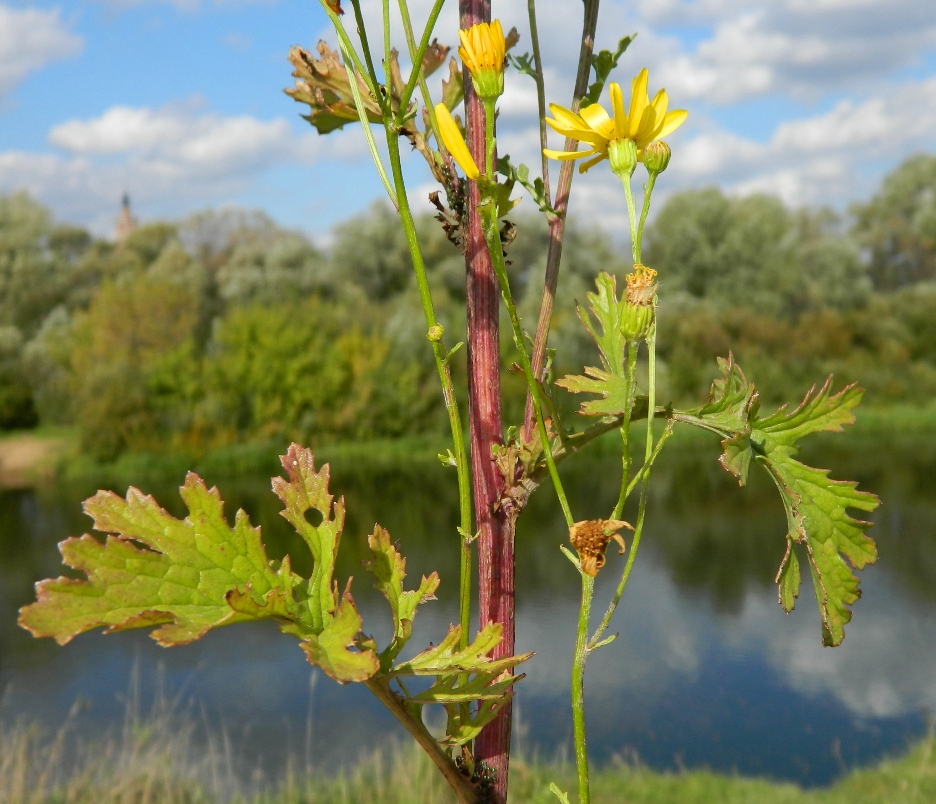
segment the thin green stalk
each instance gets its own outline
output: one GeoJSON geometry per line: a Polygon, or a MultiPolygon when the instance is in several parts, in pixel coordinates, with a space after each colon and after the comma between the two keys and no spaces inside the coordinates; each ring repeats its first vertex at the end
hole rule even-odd
{"type": "Polygon", "coordinates": [[[493,181],[493,174],[495,170],[495,161],[496,139],[494,135],[494,129],[496,117],[496,101],[492,99],[482,99],[482,105],[484,109],[485,119],[486,160],[483,171],[489,180],[493,181]]]}
{"type": "Polygon", "coordinates": [[[610,516],[611,519],[619,519],[630,491],[629,482],[632,461],[630,447],[630,435],[631,415],[636,393],[636,374],[638,343],[628,343],[628,357],[626,369],[627,385],[627,398],[620,430],[622,441],[622,472],[621,485],[618,499],[610,516]]]}
{"type": "Polygon", "coordinates": [[[672,433],[674,421],[670,420],[655,449],[650,458],[649,462],[644,465],[635,480],[639,479],[641,489],[638,510],[638,515],[629,555],[621,578],[606,612],[594,634],[589,642],[589,648],[594,649],[609,625],[618,604],[625,590],[640,544],[646,514],[648,480],[651,466],[672,433]]]}
{"type": "Polygon", "coordinates": [[[360,93],[355,77],[348,63],[349,55],[345,49],[344,43],[340,41],[340,48],[344,56],[345,67],[366,141],[378,174],[387,193],[396,209],[400,209],[398,194],[394,191],[380,157],[360,93]]]}
{"type": "MultiPolygon", "coordinates": [[[[470,538],[472,517],[471,484],[466,446],[447,355],[441,341],[432,341],[432,347],[452,434],[459,493],[461,549],[460,556],[460,578],[459,619],[462,629],[461,638],[464,648],[467,644],[470,626],[471,580],[471,542],[470,538]]],[[[403,178],[399,147],[399,138],[387,129],[387,140],[391,164],[398,197],[400,201],[398,209],[410,252],[426,322],[429,328],[438,326],[430,291],[424,262],[403,178]]]]}
{"type": "Polygon", "coordinates": [[[546,113],[545,87],[536,16],[535,0],[528,0],[527,5],[531,39],[532,54],[534,65],[534,73],[533,77],[537,88],[538,113],[539,119],[541,167],[545,199],[547,204],[551,206],[551,192],[548,166],[550,162],[543,151],[547,146],[546,134],[547,130],[545,121],[546,113]]]}
{"type": "Polygon", "coordinates": [[[361,62],[340,18],[329,6],[326,0],[320,0],[322,6],[333,25],[338,36],[346,61],[349,59],[353,62],[355,70],[364,81],[373,97],[378,98],[377,83],[373,83],[366,67],[361,62]]]}
{"type": "Polygon", "coordinates": [[[571,528],[574,522],[570,507],[554,462],[542,412],[542,407],[538,384],[535,379],[529,357],[524,343],[522,330],[514,301],[510,290],[497,223],[497,214],[494,202],[490,198],[484,208],[484,228],[485,238],[495,272],[512,326],[514,344],[520,355],[521,363],[533,404],[536,421],[546,463],[567,524],[571,528]]]}
{"type": "Polygon", "coordinates": [[[571,680],[571,690],[573,713],[573,729],[579,797],[579,804],[589,804],[590,800],[589,778],[584,701],[584,670],[590,649],[587,642],[589,622],[594,589],[594,578],[581,570],[582,591],[575,652],[571,680]]]}
{"type": "Polygon", "coordinates": [[[632,189],[631,178],[628,174],[622,174],[621,179],[625,194],[626,199],[632,248],[632,259],[635,264],[639,263],[638,256],[638,251],[637,228],[635,203],[632,189]]]}
{"type": "Polygon", "coordinates": [[[393,85],[392,81],[391,58],[392,53],[390,31],[390,19],[389,0],[382,0],[383,35],[384,53],[385,91],[384,97],[389,101],[392,96],[393,85]]]}
{"type": "Polygon", "coordinates": [[[643,201],[641,213],[636,233],[634,249],[634,259],[635,263],[641,263],[641,251],[642,237],[650,206],[651,196],[658,173],[654,172],[649,174],[648,182],[644,187],[643,201]]]}
{"type": "Polygon", "coordinates": [[[418,48],[416,48],[410,16],[406,0],[400,0],[399,5],[405,34],[412,64],[412,70],[406,86],[400,99],[400,116],[404,114],[417,83],[419,84],[425,108],[429,110],[434,122],[434,106],[422,70],[422,62],[438,17],[446,0],[436,0],[431,10],[418,48]]]}
{"type": "Polygon", "coordinates": [[[373,87],[376,87],[379,82],[373,62],[362,13],[360,5],[360,0],[351,0],[357,26],[358,35],[360,39],[368,73],[371,79],[373,87]]]}

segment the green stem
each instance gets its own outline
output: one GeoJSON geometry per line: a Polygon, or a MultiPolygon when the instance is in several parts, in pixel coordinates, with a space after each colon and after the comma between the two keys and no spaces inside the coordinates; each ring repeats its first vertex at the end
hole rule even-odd
{"type": "Polygon", "coordinates": [[[496,117],[496,100],[492,99],[482,99],[482,105],[484,109],[485,121],[486,163],[482,170],[489,181],[493,181],[493,174],[495,170],[495,159],[496,141],[494,128],[496,117]]]}
{"type": "Polygon", "coordinates": [[[628,214],[628,218],[632,247],[632,259],[635,264],[639,263],[638,256],[638,247],[636,213],[634,197],[632,190],[631,177],[625,173],[621,175],[621,179],[625,194],[628,214]]]}
{"type": "Polygon", "coordinates": [[[650,469],[653,463],[672,433],[674,421],[670,420],[656,447],[649,460],[641,469],[634,481],[639,478],[641,489],[638,510],[638,515],[629,555],[621,578],[606,612],[594,634],[589,642],[590,649],[594,649],[609,625],[618,604],[625,590],[639,547],[645,520],[647,500],[647,492],[650,469]]]}
{"type": "Polygon", "coordinates": [[[391,57],[390,17],[389,4],[389,0],[382,0],[383,35],[384,45],[385,98],[388,104],[392,95],[393,85],[392,80],[391,57]]]}
{"type": "MultiPolygon", "coordinates": [[[[366,67],[361,62],[339,16],[333,12],[325,0],[320,0],[322,6],[334,27],[346,59],[346,68],[348,59],[354,64],[354,70],[366,84],[369,91],[374,98],[379,98],[380,94],[377,91],[376,73],[373,83],[366,67]]],[[[353,88],[355,83],[352,79],[351,83],[353,88]]]]}
{"type": "Polygon", "coordinates": [[[586,573],[580,572],[582,583],[582,590],[575,651],[571,680],[571,690],[573,713],[573,729],[579,797],[579,804],[588,804],[590,800],[589,779],[584,701],[584,670],[590,649],[588,645],[588,629],[594,589],[594,578],[586,573]]]}
{"type": "MultiPolygon", "coordinates": [[[[639,344],[628,342],[628,358],[626,367],[627,387],[627,397],[622,421],[620,427],[620,431],[622,439],[622,472],[621,485],[618,499],[610,516],[611,519],[620,519],[627,498],[630,490],[629,483],[632,460],[630,446],[630,430],[632,410],[636,393],[636,372],[638,348],[639,344]]],[[[653,408],[648,408],[648,418],[652,418],[649,412],[653,408]]]]}
{"type": "Polygon", "coordinates": [[[522,329],[510,288],[497,223],[497,211],[493,200],[489,196],[484,206],[484,231],[486,243],[491,257],[492,263],[512,326],[514,344],[519,353],[522,366],[533,405],[537,426],[546,463],[567,524],[570,529],[574,522],[570,507],[555,465],[542,411],[542,406],[539,387],[532,370],[530,359],[524,342],[522,329]]]}
{"type": "Polygon", "coordinates": [[[360,5],[360,0],[351,0],[357,26],[358,35],[360,39],[367,68],[367,73],[370,77],[373,87],[377,86],[379,82],[373,62],[362,13],[360,5]]]}
{"type": "Polygon", "coordinates": [[[641,253],[642,237],[650,206],[651,196],[658,173],[650,173],[648,182],[644,187],[643,201],[641,213],[637,229],[634,248],[634,259],[635,263],[641,263],[641,253]]]}
{"type": "Polygon", "coordinates": [[[535,0],[528,0],[527,5],[531,39],[532,54],[534,65],[534,73],[533,77],[537,88],[538,116],[540,139],[541,166],[545,200],[551,207],[551,192],[548,167],[550,162],[543,151],[547,146],[547,129],[545,121],[546,115],[545,87],[536,16],[535,0]]]}
{"type": "MultiPolygon", "coordinates": [[[[442,342],[431,342],[452,434],[459,493],[461,549],[460,556],[460,577],[459,618],[462,630],[462,647],[466,647],[470,629],[471,578],[471,535],[472,512],[470,473],[462,425],[447,355],[442,342]]],[[[425,265],[406,191],[400,159],[399,138],[387,129],[387,140],[391,164],[399,202],[398,210],[409,248],[427,326],[431,328],[438,325],[431,296],[425,265]]]]}
{"type": "MultiPolygon", "coordinates": [[[[400,209],[398,195],[394,190],[384,167],[377,148],[356,79],[348,63],[349,55],[342,40],[339,46],[345,58],[345,67],[366,141],[378,174],[387,193],[396,209],[400,209]]],[[[385,117],[387,113],[385,109],[384,113],[385,117]]]]}
{"type": "Polygon", "coordinates": [[[434,108],[422,69],[422,62],[438,17],[446,0],[436,0],[431,10],[418,48],[416,48],[410,16],[406,0],[400,0],[399,5],[406,38],[412,64],[412,71],[405,88],[400,99],[399,108],[400,116],[404,115],[417,83],[419,84],[425,108],[429,110],[434,120],[434,108]]]}

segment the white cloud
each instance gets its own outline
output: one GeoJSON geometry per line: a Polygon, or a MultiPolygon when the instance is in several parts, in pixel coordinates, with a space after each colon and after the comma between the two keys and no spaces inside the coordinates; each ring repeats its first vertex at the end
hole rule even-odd
{"type": "Polygon", "coordinates": [[[255,5],[267,5],[274,4],[278,0],[96,0],[96,2],[114,9],[120,10],[143,6],[169,5],[180,11],[189,12],[206,7],[240,6],[255,5]]]}
{"type": "Polygon", "coordinates": [[[131,191],[136,205],[160,216],[175,217],[187,208],[222,203],[260,183],[265,172],[289,164],[312,166],[324,159],[340,162],[363,157],[358,131],[337,133],[326,139],[311,133],[296,134],[285,119],[260,120],[249,116],[225,117],[200,110],[196,101],[154,109],[114,106],[99,117],[86,120],[71,120],[54,127],[47,138],[60,153],[34,153],[18,151],[0,153],[0,193],[23,189],[53,208],[57,216],[90,226],[100,234],[110,233],[116,199],[123,190],[131,191]]]}
{"type": "Polygon", "coordinates": [[[675,23],[711,26],[712,33],[688,52],[680,46],[660,55],[659,77],[675,96],[728,104],[774,93],[812,101],[836,90],[863,90],[887,80],[895,71],[915,64],[922,54],[936,46],[936,19],[927,4],[912,0],[897,0],[884,6],[863,0],[786,0],[782,2],[733,2],[729,0],[704,0],[694,3],[643,4],[649,22],[663,26],[675,23]]]}
{"type": "Polygon", "coordinates": [[[0,98],[14,88],[28,73],[42,68],[51,61],[72,57],[81,51],[83,44],[82,38],[70,32],[63,23],[58,10],[45,11],[36,9],[15,10],[0,4],[0,98]]]}

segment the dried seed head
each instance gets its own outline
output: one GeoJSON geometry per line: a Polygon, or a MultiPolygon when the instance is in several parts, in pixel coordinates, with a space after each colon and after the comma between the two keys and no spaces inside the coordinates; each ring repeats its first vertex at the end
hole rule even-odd
{"type": "Polygon", "coordinates": [[[570,541],[579,553],[582,571],[594,578],[605,563],[605,552],[610,541],[615,540],[621,547],[620,554],[624,554],[626,547],[623,537],[617,532],[624,527],[633,531],[633,527],[628,522],[620,520],[598,520],[578,521],[570,529],[570,541]]]}

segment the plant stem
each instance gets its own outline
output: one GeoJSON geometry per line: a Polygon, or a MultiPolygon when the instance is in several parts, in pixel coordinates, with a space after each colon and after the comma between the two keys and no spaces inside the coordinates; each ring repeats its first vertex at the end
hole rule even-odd
{"type": "MultiPolygon", "coordinates": [[[[471,543],[469,539],[472,521],[470,474],[464,436],[450,368],[444,346],[439,342],[431,342],[452,435],[459,493],[461,547],[460,552],[460,582],[459,617],[462,630],[462,647],[466,647],[470,626],[471,579],[471,543]]],[[[402,173],[399,148],[399,138],[387,129],[387,139],[391,167],[399,200],[398,210],[410,252],[427,327],[438,326],[423,259],[402,173]]]]}
{"type": "MultiPolygon", "coordinates": [[[[574,163],[569,161],[562,163],[556,190],[554,208],[558,214],[549,221],[549,236],[544,283],[531,359],[534,376],[541,379],[545,361],[546,349],[559,273],[562,252],[565,218],[574,171],[574,163]]],[[[584,13],[582,39],[577,72],[571,107],[572,111],[577,112],[582,98],[587,92],[600,0],[584,0],[584,13]]],[[[528,394],[524,419],[524,434],[527,439],[531,436],[535,418],[532,395],[528,394]]],[[[567,137],[565,150],[573,150],[577,141],[567,137]]],[[[545,126],[541,121],[541,147],[546,147],[545,126]]],[[[548,199],[549,190],[544,171],[544,182],[548,199]]],[[[541,74],[541,68],[537,62],[537,69],[541,74]]],[[[545,107],[544,99],[540,106],[545,107]]]]}
{"type": "Polygon", "coordinates": [[[533,402],[535,416],[545,460],[568,527],[572,527],[574,520],[551,451],[551,447],[543,416],[538,384],[534,376],[530,359],[525,346],[522,329],[510,288],[498,230],[496,208],[492,199],[485,207],[485,234],[493,265],[512,326],[514,344],[519,353],[530,396],[533,402]]]}
{"type": "MultiPolygon", "coordinates": [[[[467,217],[464,228],[466,246],[469,414],[475,517],[478,534],[479,598],[479,623],[497,622],[503,625],[503,639],[492,653],[492,659],[514,654],[514,521],[495,506],[502,496],[504,481],[493,462],[492,447],[502,443],[502,431],[497,284],[484,238],[477,183],[469,181],[467,217]]],[[[475,759],[484,763],[494,776],[493,801],[506,804],[507,794],[512,708],[509,702],[482,731],[474,743],[475,759]]],[[[476,163],[490,170],[485,161],[486,142],[483,110],[466,67],[463,71],[467,144],[476,163]]],[[[474,24],[490,21],[490,3],[486,0],[459,0],[460,28],[467,29],[474,24]]]]}
{"type": "Polygon", "coordinates": [[[390,688],[387,679],[382,677],[374,677],[364,683],[398,720],[424,750],[442,774],[456,796],[459,804],[477,804],[478,798],[474,786],[460,771],[451,758],[442,748],[421,722],[411,716],[400,698],[390,688]]]}
{"type": "Polygon", "coordinates": [[[571,680],[571,690],[573,713],[573,726],[579,798],[579,804],[590,804],[589,778],[584,701],[584,670],[590,649],[587,643],[589,622],[594,589],[594,578],[584,572],[580,572],[582,583],[582,590],[575,651],[571,680]]]}
{"type": "Polygon", "coordinates": [[[629,226],[632,248],[632,259],[635,265],[639,262],[639,243],[637,233],[637,227],[635,203],[632,188],[631,177],[624,172],[621,176],[621,178],[626,200],[629,226]]]}
{"type": "MultiPolygon", "coordinates": [[[[636,370],[638,349],[639,343],[628,343],[628,357],[626,366],[627,386],[627,397],[623,419],[620,426],[620,432],[622,440],[622,472],[621,485],[618,499],[610,516],[611,519],[619,519],[621,515],[629,493],[629,484],[632,461],[630,446],[630,431],[632,410],[636,393],[636,370]]],[[[652,418],[652,409],[648,409],[648,418],[652,418]]]]}
{"type": "Polygon", "coordinates": [[[642,237],[647,216],[649,211],[652,193],[658,173],[650,173],[648,182],[644,187],[643,201],[642,208],[637,230],[634,249],[635,259],[635,263],[640,263],[642,259],[641,253],[642,237]]]}

